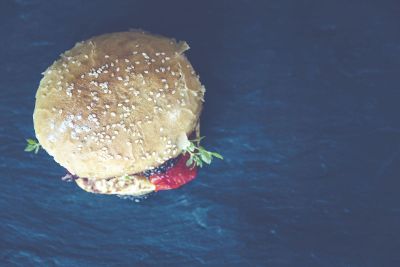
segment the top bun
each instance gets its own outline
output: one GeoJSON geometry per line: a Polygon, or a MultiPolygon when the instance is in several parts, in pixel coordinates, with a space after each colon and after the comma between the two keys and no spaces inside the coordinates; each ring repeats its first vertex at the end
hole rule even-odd
{"type": "Polygon", "coordinates": [[[43,148],[60,164],[76,176],[100,179],[129,174],[139,173],[157,166],[169,159],[178,156],[181,152],[178,146],[179,138],[183,135],[189,136],[193,131],[199,119],[205,90],[201,84],[190,63],[183,54],[189,47],[186,42],[176,42],[176,40],[137,31],[101,35],[76,44],[71,50],[67,51],[45,71],[37,92],[35,110],[33,116],[36,135],[43,148]]]}

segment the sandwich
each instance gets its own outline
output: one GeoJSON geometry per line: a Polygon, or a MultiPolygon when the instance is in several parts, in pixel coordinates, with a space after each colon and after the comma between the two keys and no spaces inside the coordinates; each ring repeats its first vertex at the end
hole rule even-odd
{"type": "Polygon", "coordinates": [[[200,116],[204,100],[205,90],[184,52],[190,48],[186,42],[151,34],[141,31],[129,31],[100,35],[78,43],[71,49],[63,53],[44,73],[37,91],[33,120],[36,139],[27,139],[26,151],[37,153],[41,147],[69,172],[67,177],[71,177],[81,189],[92,193],[140,196],[155,191],[179,188],[196,177],[197,169],[205,164],[210,164],[214,157],[222,159],[220,154],[208,151],[200,145],[200,116]]]}

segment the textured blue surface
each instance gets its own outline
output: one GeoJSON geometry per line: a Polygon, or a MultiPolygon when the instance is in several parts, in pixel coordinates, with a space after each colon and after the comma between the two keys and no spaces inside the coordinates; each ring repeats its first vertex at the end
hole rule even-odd
{"type": "Polygon", "coordinates": [[[400,122],[399,117],[400,31],[399,4],[395,1],[159,1],[49,1],[1,0],[0,5],[0,177],[0,266],[337,266],[400,266],[400,122]],[[97,34],[129,29],[138,28],[188,41],[192,48],[188,55],[207,89],[202,125],[206,146],[222,153],[226,159],[202,170],[198,179],[181,189],[155,194],[139,202],[85,193],[72,183],[63,182],[59,179],[65,171],[45,153],[34,156],[23,152],[24,138],[33,136],[32,115],[35,92],[43,70],[65,50],[71,48],[75,42],[97,34]]]}

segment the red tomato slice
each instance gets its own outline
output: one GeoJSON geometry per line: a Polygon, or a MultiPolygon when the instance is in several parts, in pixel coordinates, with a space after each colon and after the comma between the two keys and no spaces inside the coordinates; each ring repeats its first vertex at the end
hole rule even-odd
{"type": "Polygon", "coordinates": [[[189,158],[188,154],[185,155],[182,155],[178,161],[175,166],[166,171],[166,173],[160,174],[155,174],[149,177],[150,182],[156,186],[156,191],[163,190],[175,189],[187,183],[195,178],[197,173],[197,167],[187,167],[186,162],[189,158]]]}

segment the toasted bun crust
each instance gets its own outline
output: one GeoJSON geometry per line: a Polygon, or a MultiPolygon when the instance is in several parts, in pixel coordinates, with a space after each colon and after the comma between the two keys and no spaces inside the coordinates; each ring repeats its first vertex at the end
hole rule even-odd
{"type": "Polygon", "coordinates": [[[71,50],[67,51],[45,71],[36,95],[36,104],[33,116],[36,135],[43,148],[59,163],[76,176],[100,179],[142,172],[180,154],[178,143],[179,136],[188,135],[194,130],[200,115],[205,90],[183,52],[189,48],[185,42],[176,42],[176,40],[137,31],[101,35],[76,44],[71,50]]]}

